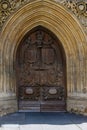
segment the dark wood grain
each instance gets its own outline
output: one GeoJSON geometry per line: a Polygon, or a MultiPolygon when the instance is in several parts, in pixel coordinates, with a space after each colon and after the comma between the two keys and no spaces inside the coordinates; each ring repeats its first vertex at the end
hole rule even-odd
{"type": "Polygon", "coordinates": [[[66,104],[66,96],[65,77],[65,69],[64,65],[65,63],[63,60],[63,56],[62,52],[58,43],[59,41],[54,37],[52,33],[41,27],[37,27],[37,28],[28,33],[21,42],[18,48],[17,53],[17,58],[16,69],[18,97],[19,110],[27,110],[32,111],[36,109],[36,111],[63,111],[67,108],[65,108],[66,104]]]}

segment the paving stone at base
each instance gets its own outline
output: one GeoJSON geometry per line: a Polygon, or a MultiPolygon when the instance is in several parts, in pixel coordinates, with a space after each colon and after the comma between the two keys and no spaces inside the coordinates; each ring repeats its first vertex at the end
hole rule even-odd
{"type": "MultiPolygon", "coordinates": [[[[22,125],[20,126],[20,130],[43,130],[42,126],[40,125],[42,124],[35,125],[37,124],[34,124],[30,125],[22,125]]],[[[46,130],[46,129],[45,128],[45,130],[46,130]]]]}
{"type": "Polygon", "coordinates": [[[77,126],[72,124],[70,125],[65,125],[67,124],[63,125],[51,125],[45,124],[47,125],[43,125],[43,130],[81,130],[81,129],[77,127],[77,126]]]}
{"type": "MultiPolygon", "coordinates": [[[[70,125],[55,125],[45,124],[41,124],[35,125],[37,124],[32,124],[30,125],[22,125],[20,126],[20,130],[82,130],[77,126],[72,124],[70,125]]],[[[84,130],[85,130],[85,129],[84,128],[84,130]]]]}
{"type": "Polygon", "coordinates": [[[87,130],[87,123],[81,123],[83,124],[78,124],[78,125],[81,129],[82,130],[87,130]]]}
{"type": "Polygon", "coordinates": [[[2,130],[20,130],[19,125],[13,124],[15,125],[2,125],[2,130]]]}

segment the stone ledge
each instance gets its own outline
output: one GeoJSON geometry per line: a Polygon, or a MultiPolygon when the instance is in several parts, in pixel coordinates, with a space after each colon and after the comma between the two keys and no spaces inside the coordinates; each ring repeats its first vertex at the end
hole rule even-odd
{"type": "Polygon", "coordinates": [[[0,116],[6,115],[6,114],[10,113],[17,112],[18,108],[17,104],[17,100],[13,99],[14,100],[4,100],[0,101],[0,116]]]}
{"type": "Polygon", "coordinates": [[[78,114],[87,115],[87,99],[82,98],[78,97],[80,98],[75,97],[77,98],[73,97],[75,98],[70,97],[70,99],[68,96],[67,101],[67,110],[68,112],[72,112],[78,114]]]}
{"type": "Polygon", "coordinates": [[[74,98],[75,96],[75,100],[77,98],[83,98],[87,99],[87,92],[85,93],[79,92],[81,93],[77,92],[72,92],[74,93],[68,93],[67,97],[68,95],[69,99],[70,97],[74,98]]]}

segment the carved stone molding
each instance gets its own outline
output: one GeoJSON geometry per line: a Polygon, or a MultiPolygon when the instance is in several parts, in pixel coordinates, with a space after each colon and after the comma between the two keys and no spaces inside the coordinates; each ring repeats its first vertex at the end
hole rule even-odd
{"type": "MultiPolygon", "coordinates": [[[[87,35],[87,1],[85,0],[62,0],[60,3],[62,4],[72,12],[78,19],[83,26],[85,32],[87,35]]],[[[58,0],[58,1],[59,1],[60,0],[58,0]]]]}
{"type": "MultiPolygon", "coordinates": [[[[85,32],[87,35],[87,1],[85,0],[52,0],[59,3],[71,11],[78,19],[83,26],[85,32]]],[[[14,12],[20,8],[24,5],[30,2],[35,1],[33,0],[0,0],[0,30],[2,29],[3,25],[10,15],[14,12]]],[[[41,0],[39,1],[43,1],[45,0],[41,0]]]]}
{"type": "Polygon", "coordinates": [[[5,22],[10,15],[14,12],[25,4],[31,1],[32,0],[0,0],[0,31],[2,27],[5,22]]]}

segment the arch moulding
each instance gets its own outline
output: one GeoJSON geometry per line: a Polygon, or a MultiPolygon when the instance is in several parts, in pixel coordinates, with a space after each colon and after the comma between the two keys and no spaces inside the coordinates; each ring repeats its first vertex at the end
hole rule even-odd
{"type": "Polygon", "coordinates": [[[0,66],[0,115],[5,115],[3,114],[14,112],[18,110],[17,104],[16,89],[16,82],[15,71],[14,67],[15,61],[16,50],[21,40],[27,32],[35,27],[40,25],[48,29],[53,32],[56,36],[60,40],[65,52],[66,58],[66,74],[67,100],[66,102],[67,106],[67,111],[70,111],[82,113],[86,114],[87,112],[87,77],[87,65],[86,54],[87,50],[86,43],[87,43],[85,34],[81,26],[76,18],[69,12],[63,7],[57,3],[49,0],[38,0],[29,3],[25,5],[18,10],[13,14],[12,15],[4,25],[2,31],[1,30],[0,43],[0,59],[1,57],[0,66]]]}

